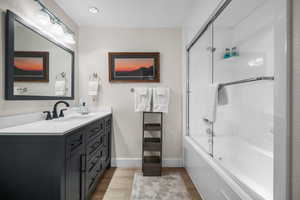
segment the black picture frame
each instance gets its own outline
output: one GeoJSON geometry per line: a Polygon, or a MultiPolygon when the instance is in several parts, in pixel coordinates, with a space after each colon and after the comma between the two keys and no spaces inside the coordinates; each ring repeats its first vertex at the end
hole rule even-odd
{"type": "Polygon", "coordinates": [[[53,39],[44,34],[38,29],[34,27],[28,23],[20,17],[8,9],[6,13],[5,28],[5,85],[5,100],[9,100],[13,101],[20,100],[74,100],[75,92],[74,86],[75,80],[75,58],[74,51],[53,40],[53,39]],[[72,59],[71,86],[71,96],[65,97],[67,96],[40,96],[18,95],[14,95],[14,53],[15,55],[14,48],[14,26],[15,20],[26,27],[55,45],[71,54],[72,59]]]}
{"type": "Polygon", "coordinates": [[[42,71],[38,73],[36,73],[33,71],[31,71],[25,72],[19,69],[14,65],[14,81],[19,82],[49,82],[49,52],[33,51],[15,51],[14,54],[14,60],[16,60],[18,58],[29,58],[27,59],[36,58],[40,58],[42,61],[42,66],[43,64],[42,71]]]}
{"type": "Polygon", "coordinates": [[[109,61],[109,81],[112,82],[160,82],[160,53],[158,52],[110,52],[108,53],[109,61]],[[122,59],[126,60],[133,59],[148,59],[153,60],[153,65],[151,60],[149,63],[147,67],[146,67],[142,65],[137,68],[138,69],[128,71],[124,70],[125,71],[117,71],[116,68],[116,59],[122,60],[122,59]]]}

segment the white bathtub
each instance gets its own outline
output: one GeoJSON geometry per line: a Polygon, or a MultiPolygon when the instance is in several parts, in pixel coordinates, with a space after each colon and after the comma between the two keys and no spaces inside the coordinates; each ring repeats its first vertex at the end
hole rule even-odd
{"type": "Polygon", "coordinates": [[[214,155],[217,162],[227,172],[231,175],[233,179],[241,185],[241,187],[255,199],[264,200],[273,200],[273,154],[258,148],[238,138],[234,137],[214,137],[214,155]]]}
{"type": "Polygon", "coordinates": [[[185,139],[184,152],[185,166],[197,188],[204,200],[272,200],[273,186],[273,162],[272,155],[246,143],[237,139],[231,138],[214,138],[214,148],[216,159],[210,157],[197,143],[187,136],[185,139]]]}

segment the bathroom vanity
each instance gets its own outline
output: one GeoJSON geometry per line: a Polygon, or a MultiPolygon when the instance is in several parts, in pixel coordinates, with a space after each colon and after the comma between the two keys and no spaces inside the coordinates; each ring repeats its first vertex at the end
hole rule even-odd
{"type": "Polygon", "coordinates": [[[89,199],[97,184],[106,169],[110,167],[111,159],[111,142],[112,116],[111,112],[100,112],[87,115],[78,115],[47,121],[39,121],[29,124],[4,129],[0,129],[0,156],[1,160],[0,169],[0,193],[1,199],[12,200],[82,200],[89,199]]]}

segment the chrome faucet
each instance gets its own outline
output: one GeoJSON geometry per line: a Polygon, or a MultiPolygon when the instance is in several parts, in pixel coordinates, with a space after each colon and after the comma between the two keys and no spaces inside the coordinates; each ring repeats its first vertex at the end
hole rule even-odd
{"type": "MultiPolygon", "coordinates": [[[[57,111],[57,106],[62,103],[63,104],[65,104],[67,108],[68,107],[70,106],[69,103],[68,103],[65,101],[59,101],[55,103],[52,113],[52,119],[59,118],[57,111]]],[[[60,117],[64,115],[63,114],[61,111],[60,117]]]]}

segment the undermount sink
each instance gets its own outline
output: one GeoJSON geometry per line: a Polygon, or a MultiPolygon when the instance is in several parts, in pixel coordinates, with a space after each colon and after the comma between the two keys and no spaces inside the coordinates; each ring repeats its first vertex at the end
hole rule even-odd
{"type": "Polygon", "coordinates": [[[96,115],[95,113],[90,113],[88,114],[84,114],[86,115],[80,114],[73,114],[65,117],[61,117],[56,119],[51,120],[54,122],[57,122],[68,121],[82,119],[90,118],[96,115]]]}

